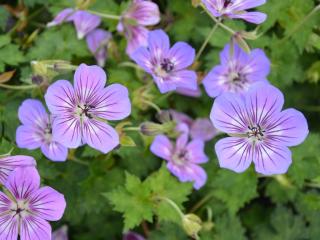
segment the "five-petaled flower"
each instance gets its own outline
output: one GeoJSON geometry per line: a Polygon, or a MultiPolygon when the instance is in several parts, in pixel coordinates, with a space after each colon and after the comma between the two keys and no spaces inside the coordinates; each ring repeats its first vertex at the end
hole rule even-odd
{"type": "Polygon", "coordinates": [[[266,0],[202,0],[202,2],[212,15],[216,17],[225,17],[233,19],[243,19],[248,22],[256,24],[261,24],[266,20],[267,16],[266,14],[259,12],[251,12],[245,11],[259,6],[265,4],[266,0]]]}
{"type": "Polygon", "coordinates": [[[204,152],[204,142],[197,139],[192,141],[188,143],[188,134],[186,133],[180,135],[175,144],[174,144],[164,135],[160,135],[156,136],[150,148],[152,153],[161,158],[167,161],[167,167],[171,173],[177,177],[182,182],[194,182],[194,188],[199,189],[205,184],[207,177],[206,172],[197,164],[206,163],[208,159],[204,152]]]}
{"type": "Polygon", "coordinates": [[[22,148],[26,148],[31,150],[35,149],[40,148],[44,155],[49,159],[53,161],[64,161],[67,159],[68,149],[59,142],[55,134],[52,130],[52,117],[49,116],[41,102],[38,100],[30,99],[26,99],[19,108],[18,115],[22,125],[17,128],[16,135],[16,140],[18,147],[22,148]]]}
{"type": "Polygon", "coordinates": [[[95,66],[88,66],[82,63],[76,70],[74,78],[74,87],[67,80],[59,80],[50,86],[47,91],[45,98],[48,107],[54,118],[52,128],[53,131],[62,144],[70,148],[76,148],[84,144],[86,144],[104,153],[107,153],[119,145],[119,136],[115,129],[106,123],[106,120],[119,120],[123,119],[129,115],[131,111],[131,104],[128,96],[128,92],[127,88],[119,84],[113,84],[105,88],[106,80],[106,75],[102,68],[95,66]]]}
{"type": "Polygon", "coordinates": [[[284,102],[284,98],[282,93],[276,88],[268,84],[258,83],[251,88],[244,97],[233,93],[227,93],[223,94],[216,99],[213,106],[211,114],[211,119],[216,128],[230,135],[230,137],[225,138],[217,142],[215,149],[221,167],[230,169],[236,172],[243,172],[254,162],[256,171],[264,175],[281,174],[285,173],[292,162],[291,153],[288,147],[295,146],[303,142],[309,133],[306,119],[302,113],[294,109],[287,109],[281,112],[284,102]]]}
{"type": "Polygon", "coordinates": [[[268,82],[267,78],[266,78],[270,71],[270,62],[264,52],[260,49],[253,49],[249,55],[241,49],[236,43],[233,49],[230,49],[229,43],[220,54],[220,58],[221,64],[214,67],[204,79],[203,84],[207,93],[211,97],[216,97],[225,92],[239,93],[242,94],[248,91],[250,86],[258,82],[268,82]]]}
{"type": "Polygon", "coordinates": [[[147,46],[147,40],[149,31],[145,26],[150,26],[158,24],[160,21],[160,13],[159,9],[157,5],[151,1],[145,0],[133,0],[127,11],[122,14],[121,19],[117,27],[118,32],[123,32],[127,38],[128,44],[126,50],[127,54],[131,54],[138,48],[142,46],[147,46]]]}
{"type": "Polygon", "coordinates": [[[37,170],[33,167],[26,167],[22,168],[18,167],[10,174],[4,186],[7,189],[6,194],[0,191],[0,239],[7,240],[17,240],[19,235],[21,240],[51,240],[51,226],[47,221],[58,221],[62,216],[66,207],[66,203],[63,195],[50,187],[40,187],[40,178],[37,170]]]}
{"type": "Polygon", "coordinates": [[[154,30],[149,33],[148,40],[148,47],[142,47],[136,50],[131,56],[134,61],[148,73],[151,74],[161,93],[164,93],[175,90],[180,87],[186,89],[197,90],[197,76],[195,71],[187,70],[185,69],[193,63],[195,56],[195,50],[189,45],[187,43],[181,42],[176,43],[171,49],[168,35],[163,30],[154,30]]]}

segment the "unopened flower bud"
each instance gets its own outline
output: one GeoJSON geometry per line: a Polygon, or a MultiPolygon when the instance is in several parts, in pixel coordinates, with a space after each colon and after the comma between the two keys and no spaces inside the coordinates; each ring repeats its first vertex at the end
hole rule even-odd
{"type": "Polygon", "coordinates": [[[291,182],[286,176],[287,175],[275,175],[274,177],[278,182],[278,183],[284,187],[288,188],[292,188],[293,186],[291,182]]]}
{"type": "Polygon", "coordinates": [[[167,122],[172,121],[172,119],[171,114],[169,110],[162,110],[161,112],[157,114],[157,119],[161,122],[163,123],[167,122]]]}
{"type": "Polygon", "coordinates": [[[258,37],[257,32],[255,31],[250,32],[242,31],[238,33],[242,36],[242,38],[250,40],[256,40],[258,37]]]}
{"type": "Polygon", "coordinates": [[[155,136],[163,133],[163,128],[162,124],[159,124],[151,122],[145,122],[140,125],[140,129],[141,133],[147,136],[155,136]]]}
{"type": "Polygon", "coordinates": [[[37,85],[41,85],[44,81],[44,78],[40,75],[33,75],[31,79],[33,84],[37,85]]]}
{"type": "Polygon", "coordinates": [[[188,235],[192,237],[197,237],[198,233],[202,228],[202,222],[200,218],[196,215],[194,214],[187,214],[186,216],[185,214],[182,220],[182,224],[183,228],[187,234],[188,235]]]}
{"type": "Polygon", "coordinates": [[[250,47],[249,46],[244,39],[240,33],[236,33],[233,37],[233,41],[235,41],[246,53],[250,53],[251,51],[250,47]]]}

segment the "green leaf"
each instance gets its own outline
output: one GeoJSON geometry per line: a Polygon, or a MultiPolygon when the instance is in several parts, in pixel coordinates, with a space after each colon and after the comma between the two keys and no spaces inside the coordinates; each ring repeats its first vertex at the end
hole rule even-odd
{"type": "Polygon", "coordinates": [[[9,18],[9,14],[8,12],[4,7],[0,6],[0,17],[1,15],[0,22],[0,29],[3,30],[5,29],[7,22],[8,16],[9,18]]]}
{"type": "Polygon", "coordinates": [[[235,216],[225,214],[225,215],[215,219],[214,222],[215,223],[214,230],[215,232],[211,238],[206,238],[207,240],[212,239],[229,240],[233,240],[235,239],[240,240],[244,240],[246,239],[245,234],[245,230],[243,227],[239,218],[235,216]]]}

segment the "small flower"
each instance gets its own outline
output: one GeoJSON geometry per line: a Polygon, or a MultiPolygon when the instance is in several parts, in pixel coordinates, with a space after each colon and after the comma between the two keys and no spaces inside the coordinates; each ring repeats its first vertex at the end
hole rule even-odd
{"type": "Polygon", "coordinates": [[[165,93],[171,91],[181,88],[193,90],[197,90],[197,76],[195,72],[190,70],[185,69],[193,63],[195,56],[195,50],[189,45],[187,43],[181,42],[176,43],[171,49],[170,46],[169,38],[165,32],[161,30],[150,31],[148,38],[148,48],[142,47],[136,50],[131,56],[134,61],[148,73],[151,74],[161,93],[165,93]]]}
{"type": "Polygon", "coordinates": [[[73,17],[75,12],[77,12],[74,9],[70,8],[66,8],[59,12],[56,17],[52,21],[47,24],[47,27],[51,27],[59,25],[63,23],[64,22],[68,22],[73,21],[73,17]]]}
{"type": "Polygon", "coordinates": [[[54,117],[53,126],[53,131],[63,144],[70,148],[76,148],[84,144],[86,144],[104,153],[107,153],[119,145],[119,136],[115,129],[106,123],[105,120],[120,120],[130,115],[131,109],[131,104],[128,95],[128,89],[119,84],[113,84],[105,88],[106,80],[106,75],[102,68],[95,66],[88,66],[82,63],[77,69],[74,76],[74,87],[67,80],[59,80],[49,87],[45,96],[46,103],[50,111],[54,117]]]}
{"type": "Polygon", "coordinates": [[[82,10],[78,10],[73,16],[73,20],[77,33],[78,39],[82,39],[89,33],[95,29],[99,26],[101,22],[101,18],[100,17],[82,10]]]}
{"type": "Polygon", "coordinates": [[[52,130],[52,119],[47,113],[44,107],[40,101],[32,99],[26,99],[19,108],[18,115],[22,125],[17,128],[16,135],[16,140],[18,147],[22,148],[26,148],[30,150],[41,148],[42,153],[49,159],[53,161],[64,161],[67,159],[68,149],[59,142],[55,134],[52,130]]]}
{"type": "Polygon", "coordinates": [[[211,97],[216,97],[225,92],[239,93],[241,94],[247,92],[251,85],[258,82],[269,82],[266,78],[270,71],[270,62],[263,51],[261,49],[257,49],[253,50],[250,54],[245,53],[236,43],[234,49],[230,49],[230,45],[226,45],[223,51],[221,52],[220,57],[221,64],[213,68],[203,81],[203,84],[207,93],[211,97]]]}
{"type": "Polygon", "coordinates": [[[213,16],[218,17],[225,17],[233,19],[243,19],[248,22],[256,24],[260,24],[266,20],[267,16],[266,14],[259,12],[249,12],[245,10],[251,9],[257,7],[266,3],[266,0],[202,0],[203,3],[213,16]]]}
{"type": "Polygon", "coordinates": [[[52,236],[52,240],[68,240],[68,228],[67,226],[63,226],[61,227],[57,230],[53,232],[52,236]]]}
{"type": "Polygon", "coordinates": [[[136,232],[129,231],[129,232],[123,235],[123,240],[145,240],[145,238],[139,234],[135,233],[136,232]]]}
{"type": "Polygon", "coordinates": [[[158,135],[154,140],[151,146],[151,152],[157,156],[167,161],[167,167],[171,173],[177,177],[182,182],[187,182],[194,181],[194,189],[199,189],[205,184],[207,177],[206,173],[198,164],[202,163],[206,163],[208,159],[204,152],[204,142],[200,140],[193,140],[188,144],[188,134],[182,134],[177,140],[175,145],[164,135],[158,135]]]}
{"type": "Polygon", "coordinates": [[[131,54],[138,48],[142,46],[147,46],[148,28],[147,30],[146,26],[150,26],[158,24],[160,21],[160,12],[157,4],[147,0],[133,0],[132,4],[129,6],[128,10],[123,13],[120,21],[117,27],[118,32],[124,33],[128,41],[127,54],[131,54]]]}
{"type": "Polygon", "coordinates": [[[62,218],[66,205],[66,203],[63,195],[50,187],[40,187],[40,177],[35,167],[26,167],[22,168],[18,167],[9,176],[7,182],[5,183],[5,187],[9,194],[7,195],[0,191],[0,229],[0,239],[4,239],[17,240],[19,235],[21,240],[33,240],[37,239],[46,240],[51,240],[51,225],[46,221],[56,221],[62,218]]]}
{"type": "Polygon", "coordinates": [[[18,155],[16,156],[11,156],[1,157],[0,160],[0,182],[3,186],[7,180],[7,179],[10,174],[15,168],[20,167],[36,166],[36,162],[34,158],[28,156],[18,155]]]}
{"type": "Polygon", "coordinates": [[[107,54],[108,44],[111,38],[112,38],[112,34],[109,32],[101,29],[97,29],[92,31],[86,36],[87,45],[91,53],[94,55],[99,66],[104,67],[106,59],[107,59],[107,54]]]}
{"type": "Polygon", "coordinates": [[[215,101],[210,116],[213,123],[216,128],[230,135],[230,137],[225,138],[217,142],[215,149],[221,167],[230,169],[236,172],[243,172],[254,162],[256,171],[264,175],[281,174],[286,173],[292,161],[289,147],[298,145],[304,141],[308,134],[308,125],[306,120],[302,113],[294,109],[287,109],[281,112],[284,102],[284,98],[282,93],[276,88],[268,84],[259,83],[253,86],[244,97],[233,93],[226,93],[218,97],[215,101]]]}

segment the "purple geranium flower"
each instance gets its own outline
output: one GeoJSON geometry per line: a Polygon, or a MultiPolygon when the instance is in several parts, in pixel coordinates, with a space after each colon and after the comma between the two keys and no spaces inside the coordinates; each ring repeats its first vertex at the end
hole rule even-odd
{"type": "Polygon", "coordinates": [[[78,40],[84,38],[87,34],[95,29],[99,26],[101,22],[101,18],[100,17],[82,10],[78,10],[73,16],[73,21],[77,31],[78,40]]]}
{"type": "Polygon", "coordinates": [[[227,17],[233,19],[243,19],[248,22],[256,24],[260,24],[266,20],[267,16],[266,14],[259,12],[247,12],[246,10],[254,8],[259,6],[265,4],[266,0],[202,0],[203,3],[213,16],[218,17],[227,17]]]}
{"type": "Polygon", "coordinates": [[[63,226],[61,227],[57,230],[53,232],[52,236],[52,240],[68,240],[68,228],[67,226],[63,226]]]}
{"type": "Polygon", "coordinates": [[[26,99],[19,108],[18,115],[22,125],[17,128],[16,135],[16,140],[18,147],[22,148],[26,148],[30,150],[40,148],[44,155],[49,159],[53,161],[66,161],[68,153],[68,149],[59,142],[55,134],[52,130],[52,119],[47,113],[44,107],[40,101],[32,99],[26,99]]]}
{"type": "Polygon", "coordinates": [[[306,120],[302,113],[294,109],[287,109],[281,112],[284,102],[284,98],[282,93],[276,88],[268,84],[262,84],[260,83],[253,86],[244,97],[231,93],[226,93],[220,96],[215,100],[211,114],[211,119],[215,127],[231,136],[218,141],[215,147],[219,162],[221,167],[230,169],[236,172],[243,172],[254,162],[256,171],[264,175],[281,174],[285,173],[292,162],[291,157],[291,153],[288,147],[297,145],[303,142],[308,134],[308,125],[306,120]]]}
{"type": "Polygon", "coordinates": [[[145,238],[139,234],[138,234],[134,232],[131,231],[123,235],[123,240],[145,240],[145,238]]]}
{"type": "Polygon", "coordinates": [[[195,71],[187,70],[185,69],[193,63],[195,56],[195,50],[189,45],[187,43],[181,42],[176,43],[171,49],[170,46],[169,38],[165,32],[161,30],[156,30],[149,33],[148,42],[148,48],[142,47],[136,50],[131,56],[132,59],[147,72],[151,74],[161,93],[164,93],[175,90],[180,87],[185,89],[196,90],[197,88],[197,76],[195,71]]]}
{"type": "Polygon", "coordinates": [[[202,163],[206,163],[208,159],[204,152],[204,142],[200,140],[193,140],[188,144],[188,134],[182,134],[177,140],[175,145],[171,143],[169,139],[165,135],[160,135],[156,136],[151,146],[152,153],[161,158],[167,161],[167,167],[181,182],[194,181],[194,189],[199,189],[205,184],[207,177],[206,173],[198,164],[202,163]]]}
{"type": "Polygon", "coordinates": [[[203,84],[208,95],[212,97],[216,97],[224,92],[245,93],[249,89],[252,84],[259,82],[269,82],[266,78],[270,71],[270,62],[263,51],[260,49],[254,49],[249,55],[245,52],[235,43],[233,51],[230,51],[230,46],[228,43],[220,55],[221,64],[213,68],[203,81],[203,84]]]}
{"type": "Polygon", "coordinates": [[[10,174],[15,168],[20,167],[36,166],[36,162],[34,158],[28,156],[18,155],[16,156],[9,156],[1,157],[0,160],[0,182],[3,186],[7,180],[7,179],[10,174]]]}
{"type": "Polygon", "coordinates": [[[5,185],[8,194],[0,193],[0,239],[13,240],[17,240],[19,235],[21,240],[51,240],[51,226],[47,221],[58,221],[62,216],[66,207],[66,203],[63,195],[50,187],[40,187],[40,178],[37,170],[33,167],[26,167],[24,168],[16,168],[10,175],[5,185]]]}
{"type": "Polygon", "coordinates": [[[138,48],[142,46],[147,46],[148,28],[147,30],[146,26],[151,26],[159,23],[160,19],[160,12],[157,4],[147,0],[133,0],[132,4],[129,6],[128,10],[123,13],[120,21],[117,27],[118,32],[123,32],[128,40],[128,45],[126,50],[127,54],[131,54],[138,48]]]}
{"type": "Polygon", "coordinates": [[[101,29],[97,29],[92,31],[86,36],[87,45],[91,53],[94,55],[99,66],[104,67],[107,56],[108,44],[111,38],[112,38],[112,34],[109,32],[101,29]]]}
{"type": "Polygon", "coordinates": [[[73,21],[73,16],[76,11],[74,9],[70,8],[65,8],[67,9],[64,9],[60,12],[57,15],[52,21],[47,24],[47,27],[51,27],[59,25],[63,23],[64,22],[68,22],[73,21]]]}
{"type": "Polygon", "coordinates": [[[65,146],[72,148],[76,148],[83,144],[87,144],[92,147],[104,153],[107,153],[119,145],[119,136],[115,129],[108,125],[105,120],[119,120],[128,116],[131,111],[131,104],[128,96],[128,92],[127,88],[119,84],[113,84],[105,88],[106,80],[106,75],[102,68],[95,66],[88,66],[82,63],[75,72],[74,81],[74,87],[67,80],[59,80],[49,87],[45,96],[46,103],[50,111],[54,116],[53,127],[53,131],[65,146]]]}

